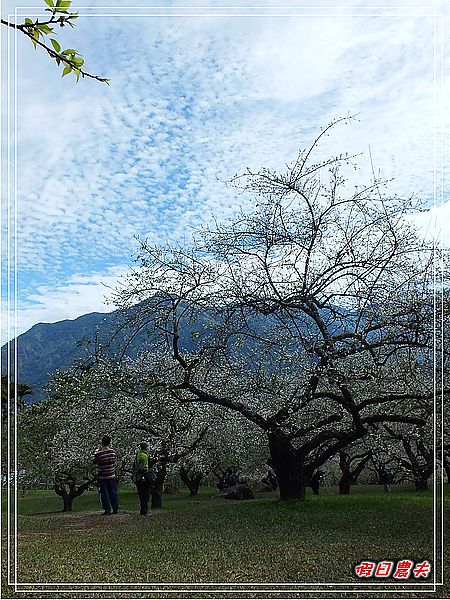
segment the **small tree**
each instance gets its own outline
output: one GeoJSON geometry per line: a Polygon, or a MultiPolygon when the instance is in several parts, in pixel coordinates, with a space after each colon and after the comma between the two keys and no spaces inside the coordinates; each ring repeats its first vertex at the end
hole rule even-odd
{"type": "Polygon", "coordinates": [[[19,413],[18,424],[19,433],[18,440],[19,449],[17,469],[20,476],[23,486],[33,488],[43,481],[46,485],[53,482],[53,476],[51,462],[49,455],[49,443],[56,431],[56,424],[50,416],[52,408],[38,401],[19,413]]]}
{"type": "Polygon", "coordinates": [[[435,469],[432,440],[431,432],[429,428],[422,428],[412,431],[405,427],[393,427],[383,424],[384,429],[392,440],[397,440],[400,444],[391,444],[391,453],[397,458],[398,463],[413,481],[416,490],[424,490],[428,488],[428,481],[435,469]]]}
{"type": "Polygon", "coordinates": [[[54,490],[56,494],[62,498],[63,502],[62,512],[73,511],[73,502],[75,498],[82,495],[86,491],[98,480],[94,474],[88,475],[82,474],[83,480],[81,483],[79,474],[76,470],[72,469],[67,471],[60,470],[55,475],[54,490]]]}
{"type": "Polygon", "coordinates": [[[96,470],[92,462],[92,441],[89,435],[94,426],[85,410],[80,412],[67,398],[54,396],[33,405],[22,414],[19,424],[19,464],[24,478],[36,483],[42,481],[52,481],[54,490],[63,500],[63,511],[72,511],[74,499],[84,493],[96,480],[96,470]]]}
{"type": "Polygon", "coordinates": [[[60,373],[55,376],[51,386],[53,395],[64,400],[66,407],[65,426],[61,426],[51,442],[55,452],[53,461],[58,475],[58,484],[65,476],[66,493],[72,494],[79,489],[74,483],[79,480],[84,486],[86,469],[92,469],[92,455],[95,442],[107,431],[113,439],[113,444],[119,456],[118,469],[129,474],[136,450],[144,435],[149,443],[149,466],[155,469],[157,481],[152,491],[152,508],[159,508],[162,504],[162,496],[165,479],[175,465],[193,453],[201,443],[208,430],[213,411],[204,411],[191,406],[181,406],[171,397],[166,388],[156,384],[152,373],[148,373],[147,356],[120,361],[102,356],[100,352],[96,352],[82,365],[73,372],[60,373]],[[68,456],[72,456],[74,468],[67,474],[68,456]]]}
{"type": "Polygon", "coordinates": [[[372,450],[369,448],[362,448],[356,449],[351,448],[339,451],[339,464],[341,471],[341,477],[339,481],[339,494],[349,494],[352,485],[356,485],[358,479],[372,456],[372,450]]]}
{"type": "Polygon", "coordinates": [[[148,402],[148,396],[142,399],[146,404],[140,412],[141,423],[131,423],[130,428],[144,433],[150,438],[149,467],[153,467],[156,471],[156,484],[151,490],[151,508],[160,508],[162,504],[162,497],[166,478],[170,468],[184,461],[188,460],[205,438],[209,425],[205,424],[203,416],[193,409],[181,407],[168,397],[162,398],[155,390],[151,390],[152,402],[148,402]]]}
{"type": "MultiPolygon", "coordinates": [[[[219,412],[216,406],[210,418],[210,426],[203,442],[196,452],[182,461],[179,473],[181,479],[190,491],[191,495],[197,495],[200,483],[207,479],[212,483],[212,475],[221,481],[227,469],[232,466],[236,468],[240,478],[252,483],[260,480],[267,470],[266,461],[269,452],[264,434],[247,420],[236,414],[219,412]]],[[[206,405],[204,409],[211,415],[211,409],[206,405]]]]}
{"type": "MultiPolygon", "coordinates": [[[[44,479],[45,482],[52,481],[54,490],[63,500],[63,511],[72,510],[74,499],[86,491],[96,480],[96,469],[92,461],[93,452],[104,432],[102,419],[93,419],[92,405],[86,399],[85,395],[88,391],[87,377],[59,371],[55,376],[47,388],[48,398],[34,404],[21,414],[19,422],[19,463],[23,476],[35,482],[44,479]]],[[[96,400],[94,394],[91,400],[94,405],[96,400]]]]}

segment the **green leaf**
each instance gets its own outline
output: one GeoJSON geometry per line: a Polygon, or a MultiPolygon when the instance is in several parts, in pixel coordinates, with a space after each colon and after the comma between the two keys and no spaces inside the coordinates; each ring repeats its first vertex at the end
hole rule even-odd
{"type": "Polygon", "coordinates": [[[61,47],[57,40],[50,38],[50,41],[55,51],[59,53],[61,51],[61,47]]]}
{"type": "Polygon", "coordinates": [[[49,25],[43,24],[37,24],[37,28],[47,34],[51,33],[54,30],[48,26],[49,25]]]}
{"type": "Polygon", "coordinates": [[[68,74],[72,72],[72,67],[70,66],[66,66],[64,70],[63,69],[62,77],[63,77],[68,74]]]}
{"type": "Polygon", "coordinates": [[[58,66],[60,65],[61,61],[58,57],[55,57],[56,63],[57,61],[58,66]]]}
{"type": "Polygon", "coordinates": [[[53,8],[54,6],[53,0],[44,0],[44,1],[49,7],[53,8]]]}
{"type": "Polygon", "coordinates": [[[71,3],[71,1],[69,0],[62,0],[59,4],[58,6],[62,8],[66,8],[70,7],[71,3]]]}
{"type": "Polygon", "coordinates": [[[81,58],[73,58],[72,61],[74,64],[80,67],[84,64],[84,59],[80,57],[81,58]]]}
{"type": "Polygon", "coordinates": [[[77,81],[78,83],[80,76],[80,70],[78,69],[74,69],[75,75],[76,73],[77,81]]]}
{"type": "Polygon", "coordinates": [[[37,47],[37,44],[35,39],[33,39],[31,40],[36,50],[37,47]]]}
{"type": "Polygon", "coordinates": [[[33,24],[33,21],[29,18],[25,18],[25,23],[28,24],[33,24]]]}
{"type": "Polygon", "coordinates": [[[74,55],[79,54],[73,49],[66,49],[60,54],[65,55],[74,55]]]}

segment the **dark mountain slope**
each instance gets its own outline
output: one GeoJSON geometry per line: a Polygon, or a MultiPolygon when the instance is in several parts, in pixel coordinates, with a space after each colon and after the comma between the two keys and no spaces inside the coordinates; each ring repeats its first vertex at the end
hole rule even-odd
{"type": "MultiPolygon", "coordinates": [[[[126,346],[126,356],[134,357],[148,346],[153,332],[145,327],[127,344],[123,343],[128,340],[133,329],[121,328],[120,325],[146,314],[145,301],[123,312],[99,313],[90,313],[73,320],[65,320],[54,323],[38,323],[17,338],[18,368],[17,381],[31,385],[36,395],[29,400],[42,398],[44,387],[56,371],[69,369],[74,363],[86,360],[94,348],[93,342],[96,337],[104,353],[111,355],[117,354],[126,346]]],[[[206,309],[195,325],[192,323],[182,328],[181,346],[188,350],[193,350],[200,336],[207,335],[210,329],[211,317],[206,309]]],[[[276,318],[272,316],[253,315],[247,321],[254,334],[264,336],[270,328],[273,334],[277,326],[276,318]]],[[[329,332],[346,329],[346,325],[354,326],[353,318],[348,314],[337,322],[329,316],[329,332]]],[[[248,337],[238,352],[251,359],[257,343],[248,337]]],[[[2,373],[7,373],[7,362],[8,344],[1,347],[2,373]]],[[[313,333],[306,323],[299,320],[296,325],[307,335],[313,333]]],[[[10,364],[14,366],[14,340],[9,344],[10,364]]],[[[297,345],[293,331],[293,348],[297,345]]],[[[13,380],[13,366],[10,370],[13,380]]],[[[217,314],[212,319],[217,319],[217,314]]]]}
{"type": "MultiPolygon", "coordinates": [[[[37,399],[42,396],[42,389],[55,371],[68,369],[77,360],[81,360],[87,356],[86,342],[93,339],[98,331],[99,341],[105,343],[112,335],[116,329],[118,321],[118,313],[92,313],[81,316],[73,320],[65,320],[54,323],[38,323],[17,338],[17,353],[18,381],[27,383],[35,390],[37,399]]],[[[7,343],[1,349],[2,372],[7,373],[7,343]]],[[[138,337],[128,352],[131,354],[136,351],[136,346],[145,343],[138,337]]],[[[14,357],[14,339],[9,345],[10,357],[14,357]]],[[[111,347],[111,352],[117,350],[111,347]]]]}

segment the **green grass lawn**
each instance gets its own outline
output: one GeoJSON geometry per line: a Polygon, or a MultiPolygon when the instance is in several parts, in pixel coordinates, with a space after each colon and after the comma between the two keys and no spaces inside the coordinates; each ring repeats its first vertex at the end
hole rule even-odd
{"type": "MultiPolygon", "coordinates": [[[[433,540],[432,492],[415,493],[409,490],[398,490],[386,495],[379,487],[355,487],[351,496],[340,496],[332,489],[317,497],[308,494],[306,501],[283,503],[270,494],[259,494],[257,499],[239,502],[218,500],[210,497],[214,490],[204,490],[197,499],[187,495],[166,496],[163,509],[152,511],[149,517],[139,517],[137,495],[129,485],[120,489],[121,513],[116,516],[102,517],[97,494],[92,491],[75,500],[73,513],[60,513],[60,499],[51,492],[28,492],[19,502],[18,580],[25,582],[227,582],[358,582],[353,574],[355,565],[363,559],[375,561],[406,558],[416,561],[432,558],[433,540]]],[[[433,597],[448,597],[448,591],[433,597]]]]}

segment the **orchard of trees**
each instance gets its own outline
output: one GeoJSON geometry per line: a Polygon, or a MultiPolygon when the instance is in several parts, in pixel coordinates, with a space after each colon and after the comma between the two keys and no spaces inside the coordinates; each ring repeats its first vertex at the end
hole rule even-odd
{"type": "MultiPolygon", "coordinates": [[[[160,507],[166,477],[177,474],[195,495],[201,483],[221,476],[229,466],[236,466],[242,479],[255,483],[267,473],[267,460],[276,474],[281,500],[305,499],[305,489],[319,469],[333,474],[341,494],[349,493],[361,476],[378,484],[387,465],[396,482],[410,481],[423,490],[439,465],[450,474],[448,440],[442,454],[434,441],[447,417],[448,388],[441,386],[449,362],[435,329],[440,306],[433,278],[436,250],[424,242],[408,217],[420,208],[414,200],[389,196],[385,183],[375,177],[365,185],[353,185],[347,174],[354,173],[353,159],[345,154],[322,160],[319,146],[343,118],[324,129],[310,147],[282,172],[266,169],[237,176],[231,182],[249,198],[248,206],[231,220],[203,228],[189,245],[156,247],[142,241],[137,266],[116,289],[113,300],[123,314],[121,338],[125,340],[122,356],[110,357],[98,347],[89,362],[55,375],[48,389],[48,399],[21,412],[20,418],[20,470],[32,481],[51,481],[69,511],[74,498],[95,482],[91,454],[102,435],[109,432],[119,456],[121,477],[129,473],[135,449],[142,439],[149,439],[151,464],[156,468],[158,481],[151,506],[160,507]],[[147,346],[137,358],[125,358],[126,345],[143,330],[148,333],[147,346]]],[[[438,291],[448,313],[448,289],[438,291]]]]}

